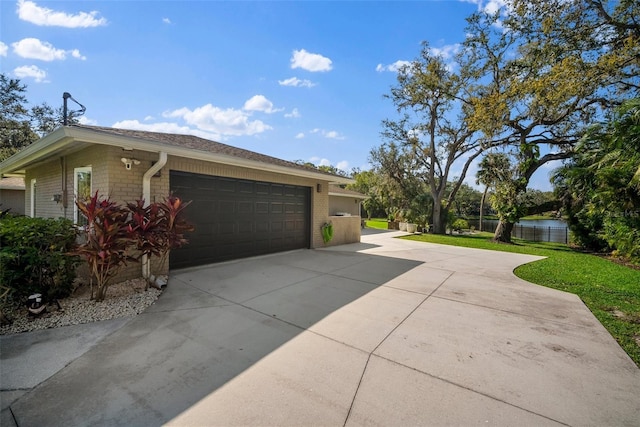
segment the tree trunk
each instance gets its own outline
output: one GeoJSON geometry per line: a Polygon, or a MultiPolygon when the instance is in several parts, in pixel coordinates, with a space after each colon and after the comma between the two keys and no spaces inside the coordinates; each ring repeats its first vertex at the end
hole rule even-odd
{"type": "Polygon", "coordinates": [[[446,220],[447,214],[446,210],[438,203],[434,203],[433,208],[433,234],[446,234],[446,220]]]}
{"type": "Polygon", "coordinates": [[[492,241],[498,242],[511,243],[511,234],[515,223],[509,222],[504,222],[501,220],[498,224],[492,241]]]}
{"type": "Polygon", "coordinates": [[[483,230],[483,214],[485,201],[488,190],[488,186],[486,186],[481,199],[480,208],[479,226],[478,229],[481,233],[483,230]]]}

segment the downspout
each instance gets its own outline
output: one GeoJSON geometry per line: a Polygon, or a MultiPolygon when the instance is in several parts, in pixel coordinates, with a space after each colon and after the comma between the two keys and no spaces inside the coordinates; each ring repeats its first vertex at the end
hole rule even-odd
{"type": "MultiPolygon", "coordinates": [[[[150,204],[151,194],[151,178],[167,164],[167,152],[159,152],[159,158],[157,162],[151,166],[151,168],[147,170],[143,176],[143,180],[142,184],[143,188],[143,192],[142,196],[146,207],[150,204]]],[[[142,259],[142,275],[145,280],[149,281],[150,275],[150,264],[148,256],[144,255],[142,259]]]]}

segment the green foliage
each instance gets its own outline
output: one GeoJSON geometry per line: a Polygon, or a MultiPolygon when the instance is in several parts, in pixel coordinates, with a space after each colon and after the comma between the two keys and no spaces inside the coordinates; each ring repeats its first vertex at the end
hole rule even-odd
{"type": "Polygon", "coordinates": [[[325,244],[329,243],[332,239],[334,230],[333,231],[333,226],[331,222],[326,222],[328,223],[323,224],[321,228],[322,237],[325,244]]]}
{"type": "Polygon", "coordinates": [[[497,213],[499,220],[504,223],[516,223],[525,213],[525,209],[523,205],[520,201],[521,189],[512,181],[505,181],[496,185],[494,193],[489,197],[493,208],[497,213]]]}
{"type": "Polygon", "coordinates": [[[482,193],[463,183],[460,187],[452,204],[451,210],[459,217],[467,217],[479,214],[482,196],[482,193]]]}
{"type": "Polygon", "coordinates": [[[76,231],[71,221],[64,219],[51,219],[10,216],[5,216],[0,219],[0,297],[5,300],[20,302],[33,293],[40,293],[48,300],[68,296],[72,290],[76,267],[79,262],[78,257],[68,254],[75,248],[76,231]]]}
{"type": "Polygon", "coordinates": [[[612,249],[618,254],[640,263],[640,185],[638,185],[638,167],[640,163],[640,97],[624,104],[610,122],[600,124],[591,128],[576,150],[576,155],[572,161],[554,173],[554,182],[557,193],[562,197],[568,216],[568,223],[574,234],[576,242],[591,250],[612,249]]]}
{"type": "Polygon", "coordinates": [[[352,177],[356,182],[354,184],[350,184],[345,188],[352,190],[357,191],[368,196],[368,198],[362,201],[362,205],[369,219],[374,216],[380,216],[385,214],[385,206],[384,202],[386,193],[384,186],[384,179],[374,171],[370,170],[365,171],[355,170],[354,169],[352,177]]]}
{"type": "Polygon", "coordinates": [[[394,183],[401,197],[394,206],[409,210],[412,200],[419,195],[428,193],[432,200],[431,219],[434,233],[444,233],[446,229],[446,211],[450,210],[470,164],[485,149],[476,132],[467,122],[469,90],[476,87],[479,81],[463,64],[453,67],[443,57],[435,54],[425,42],[419,57],[399,70],[396,84],[387,96],[394,104],[399,114],[398,118],[384,120],[382,135],[386,143],[370,152],[370,160],[376,169],[394,183]],[[454,164],[463,166],[458,177],[451,177],[454,164]],[[449,180],[455,181],[450,187],[449,180]]]}
{"type": "Polygon", "coordinates": [[[460,218],[456,218],[453,222],[451,226],[452,229],[458,231],[465,229],[469,229],[469,225],[467,220],[460,218]]]}
{"type": "Polygon", "coordinates": [[[0,74],[0,161],[4,160],[53,130],[62,123],[62,108],[54,109],[45,103],[29,108],[25,94],[26,86],[21,84],[20,80],[8,78],[5,74],[0,74]]]}

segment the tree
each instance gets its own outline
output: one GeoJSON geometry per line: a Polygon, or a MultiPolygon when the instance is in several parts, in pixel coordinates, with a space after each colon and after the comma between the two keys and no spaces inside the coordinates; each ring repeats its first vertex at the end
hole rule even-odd
{"type": "Polygon", "coordinates": [[[490,82],[473,100],[471,123],[480,129],[493,141],[513,148],[513,155],[516,161],[515,172],[511,184],[504,183],[496,194],[501,200],[505,220],[499,224],[494,239],[509,242],[513,223],[524,210],[518,204],[533,174],[546,162],[569,158],[585,127],[619,100],[623,91],[637,90],[638,50],[638,34],[632,11],[638,10],[637,2],[619,2],[620,6],[611,16],[623,21],[610,21],[601,12],[602,2],[579,0],[568,2],[561,0],[512,0],[508,5],[506,16],[498,13],[492,15],[479,13],[471,16],[464,46],[468,63],[467,67],[476,77],[490,82]]]}
{"type": "Polygon", "coordinates": [[[374,149],[370,153],[370,158],[371,162],[374,166],[374,172],[377,177],[377,184],[374,189],[378,199],[385,208],[388,216],[393,216],[396,212],[409,209],[411,201],[426,190],[423,182],[413,172],[413,165],[411,156],[404,152],[394,143],[391,143],[374,149]]]}
{"type": "Polygon", "coordinates": [[[467,184],[463,183],[460,187],[452,205],[454,212],[457,217],[464,218],[480,213],[481,200],[482,194],[467,184]]]}
{"type": "MultiPolygon", "coordinates": [[[[370,159],[374,165],[402,188],[423,185],[427,188],[432,200],[432,211],[433,233],[444,234],[446,230],[447,214],[464,179],[469,166],[485,147],[475,136],[476,132],[467,122],[467,106],[463,98],[468,87],[473,86],[472,73],[457,73],[439,56],[432,54],[426,42],[418,58],[399,70],[397,84],[386,97],[391,99],[401,117],[396,120],[384,119],[382,135],[387,142],[380,147],[371,151],[370,159]],[[448,193],[447,186],[452,169],[459,162],[462,166],[460,175],[448,193]]],[[[406,196],[406,203],[413,199],[406,196]]]]}
{"type": "Polygon", "coordinates": [[[0,111],[0,161],[5,159],[21,149],[35,141],[38,137],[36,133],[31,129],[28,109],[26,106],[27,102],[25,94],[27,86],[20,84],[20,80],[7,78],[4,74],[0,74],[0,98],[1,102],[0,111]]]}
{"type": "Polygon", "coordinates": [[[614,249],[619,254],[640,263],[640,97],[627,102],[620,107],[612,120],[592,127],[587,133],[576,150],[576,156],[572,161],[556,171],[554,177],[556,191],[562,196],[568,215],[568,221],[577,241],[585,247],[593,250],[614,249]]]}
{"type": "MultiPolygon", "coordinates": [[[[25,95],[26,87],[17,79],[10,79],[4,74],[0,74],[0,161],[4,160],[52,131],[62,124],[62,108],[55,109],[45,103],[29,108],[27,99],[25,95]]],[[[71,123],[77,123],[77,119],[72,119],[71,123]]]]}
{"type": "Polygon", "coordinates": [[[368,198],[363,201],[362,205],[367,214],[368,219],[370,219],[374,216],[378,217],[384,215],[385,207],[382,201],[383,200],[382,181],[382,177],[377,174],[372,170],[361,171],[355,168],[352,172],[352,178],[356,181],[354,184],[350,184],[345,188],[355,191],[357,191],[368,196],[368,198]]]}
{"type": "MultiPolygon", "coordinates": [[[[55,109],[46,103],[42,103],[41,105],[37,105],[31,108],[30,113],[31,119],[30,117],[31,129],[40,137],[42,137],[53,131],[63,123],[63,115],[61,107],[55,109]]],[[[73,117],[67,117],[68,124],[77,124],[78,122],[77,118],[73,117]]]]}
{"type": "Polygon", "coordinates": [[[487,195],[490,188],[494,188],[500,183],[510,178],[511,174],[511,164],[508,156],[504,153],[496,152],[498,153],[489,153],[479,162],[479,169],[476,175],[476,183],[479,184],[484,185],[485,188],[482,195],[480,206],[479,231],[482,231],[483,223],[484,208],[487,195]]]}

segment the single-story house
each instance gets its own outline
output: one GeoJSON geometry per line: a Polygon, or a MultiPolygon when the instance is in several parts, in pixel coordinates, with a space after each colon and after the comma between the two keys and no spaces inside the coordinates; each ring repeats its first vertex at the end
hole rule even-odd
{"type": "Polygon", "coordinates": [[[9,210],[8,211],[13,214],[24,215],[25,211],[25,188],[24,179],[20,177],[8,177],[0,179],[0,212],[9,210]]]}
{"type": "MultiPolygon", "coordinates": [[[[194,136],[78,125],[59,128],[0,164],[0,175],[23,177],[26,188],[24,212],[33,217],[64,217],[78,221],[78,213],[74,201],[76,197],[99,193],[121,203],[129,202],[142,197],[147,201],[160,201],[171,192],[192,204],[185,211],[187,219],[195,226],[194,232],[187,234],[189,245],[170,253],[169,268],[181,268],[295,249],[325,247],[320,230],[324,223],[331,222],[334,227],[334,237],[328,246],[360,241],[360,219],[357,210],[348,211],[354,216],[333,216],[347,208],[332,209],[332,184],[350,184],[353,180],[280,159],[194,136]]],[[[139,267],[133,270],[130,266],[124,276],[140,276],[139,267]]],[[[355,206],[358,198],[350,195],[348,201],[355,206]]]]}

